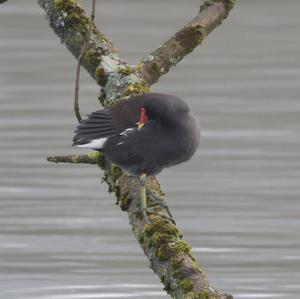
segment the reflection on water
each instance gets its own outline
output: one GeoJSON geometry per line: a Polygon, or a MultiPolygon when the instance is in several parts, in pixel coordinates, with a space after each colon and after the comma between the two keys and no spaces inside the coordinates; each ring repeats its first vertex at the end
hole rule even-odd
{"type": "MultiPolygon", "coordinates": [[[[203,135],[200,148],[192,162],[165,171],[160,176],[178,224],[182,229],[214,286],[234,294],[236,298],[296,298],[299,292],[300,269],[300,208],[299,204],[300,186],[300,122],[299,81],[300,77],[299,42],[299,17],[298,0],[278,1],[252,1],[241,0],[231,17],[209,39],[157,85],[152,90],[180,95],[187,101],[200,119],[203,135]]],[[[101,174],[94,166],[56,165],[45,162],[46,155],[73,153],[71,141],[75,123],[72,107],[75,61],[50,30],[36,1],[14,0],[0,6],[0,128],[0,298],[20,299],[131,298],[168,298],[155,275],[148,268],[147,262],[131,233],[127,217],[113,204],[114,200],[107,192],[107,187],[100,184],[101,174]]],[[[143,1],[105,0],[98,4],[97,21],[120,49],[125,58],[133,63],[153,49],[195,14],[199,1],[164,0],[156,3],[143,1]]],[[[96,96],[97,88],[90,78],[83,74],[81,89],[82,110],[84,114],[97,109],[96,96]]]]}

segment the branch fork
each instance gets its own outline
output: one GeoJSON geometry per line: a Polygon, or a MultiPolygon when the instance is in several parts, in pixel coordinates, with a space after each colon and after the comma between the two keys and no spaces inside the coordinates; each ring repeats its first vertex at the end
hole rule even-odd
{"type": "MultiPolygon", "coordinates": [[[[89,18],[75,0],[36,0],[45,11],[50,26],[73,55],[102,88],[99,99],[104,106],[110,106],[122,99],[136,95],[149,92],[151,85],[157,81],[196,47],[201,44],[208,34],[221,24],[233,7],[235,0],[212,0],[204,1],[195,17],[161,46],[142,59],[140,63],[131,66],[119,56],[114,46],[93,23],[93,18],[89,18]],[[86,36],[90,37],[84,48],[86,36]]],[[[48,157],[48,161],[57,163],[90,164],[97,164],[104,172],[103,180],[109,185],[109,191],[115,194],[122,210],[126,211],[135,236],[150,262],[151,267],[161,280],[166,290],[172,298],[181,299],[233,299],[231,295],[219,293],[211,287],[205,274],[198,264],[188,244],[182,240],[182,234],[174,224],[165,217],[161,217],[156,214],[149,215],[150,224],[146,223],[143,218],[135,211],[140,204],[139,193],[139,183],[137,179],[128,175],[119,168],[111,163],[100,153],[96,152],[88,155],[73,155],[48,157]]],[[[154,176],[147,181],[147,188],[157,194],[162,194],[161,186],[154,176]]],[[[157,213],[168,216],[167,211],[164,207],[157,207],[157,213]]]]}

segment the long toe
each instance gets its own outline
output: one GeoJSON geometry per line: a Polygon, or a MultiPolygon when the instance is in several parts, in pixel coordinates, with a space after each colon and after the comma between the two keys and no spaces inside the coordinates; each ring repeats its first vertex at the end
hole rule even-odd
{"type": "Polygon", "coordinates": [[[148,197],[151,201],[155,203],[162,208],[166,210],[167,214],[169,215],[169,219],[176,225],[176,223],[173,217],[169,208],[164,202],[164,200],[160,197],[154,194],[151,190],[147,189],[147,193],[148,197]]]}

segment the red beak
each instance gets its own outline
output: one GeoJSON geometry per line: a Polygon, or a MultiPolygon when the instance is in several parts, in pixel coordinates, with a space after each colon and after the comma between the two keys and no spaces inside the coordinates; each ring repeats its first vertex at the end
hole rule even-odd
{"type": "Polygon", "coordinates": [[[149,118],[148,117],[146,113],[145,107],[144,109],[142,106],[141,110],[140,121],[139,119],[138,125],[138,129],[141,129],[147,122],[149,118]]]}

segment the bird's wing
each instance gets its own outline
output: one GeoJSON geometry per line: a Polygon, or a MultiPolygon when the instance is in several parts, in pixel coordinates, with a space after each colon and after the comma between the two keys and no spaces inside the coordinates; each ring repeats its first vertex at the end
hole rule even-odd
{"type": "Polygon", "coordinates": [[[99,146],[103,140],[103,142],[109,137],[117,134],[121,131],[114,122],[112,118],[111,111],[109,108],[105,108],[105,109],[94,112],[88,115],[89,116],[80,123],[75,131],[75,135],[73,139],[73,145],[78,146],[83,146],[89,144],[97,139],[99,146]]]}
{"type": "Polygon", "coordinates": [[[73,139],[73,145],[80,147],[86,147],[96,149],[101,149],[104,144],[109,137],[119,134],[131,128],[136,128],[140,117],[140,110],[146,100],[150,97],[156,94],[146,94],[144,95],[136,96],[124,101],[119,102],[111,108],[106,108],[89,114],[87,118],[82,121],[75,131],[75,135],[73,139]]]}

